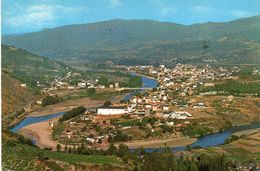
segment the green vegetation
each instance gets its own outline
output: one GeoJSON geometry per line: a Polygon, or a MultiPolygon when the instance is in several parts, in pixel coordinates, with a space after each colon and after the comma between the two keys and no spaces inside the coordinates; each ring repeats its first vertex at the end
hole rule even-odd
{"type": "Polygon", "coordinates": [[[142,85],[142,78],[139,76],[134,76],[130,78],[128,85],[130,87],[141,87],[142,85]]]}
{"type": "MultiPolygon", "coordinates": [[[[78,169],[95,165],[104,170],[104,168],[109,170],[116,169],[123,169],[151,171],[165,170],[180,171],[196,171],[200,170],[207,171],[225,171],[230,170],[229,168],[234,166],[237,162],[228,160],[235,160],[241,162],[248,162],[249,157],[254,157],[260,154],[252,154],[245,150],[240,148],[231,148],[227,145],[223,146],[224,150],[228,152],[226,155],[220,155],[211,150],[213,148],[201,149],[196,149],[196,155],[181,153],[176,156],[169,147],[163,147],[153,152],[147,153],[143,148],[137,149],[131,152],[126,145],[121,144],[117,147],[111,143],[108,150],[99,150],[87,147],[83,144],[77,147],[67,147],[63,150],[57,146],[60,150],[60,152],[54,152],[49,150],[45,150],[25,144],[22,144],[26,141],[21,141],[17,139],[17,135],[8,131],[4,131],[4,135],[2,152],[3,158],[2,157],[3,168],[14,170],[42,170],[47,166],[53,170],[66,170],[73,165],[78,169]]],[[[186,148],[193,151],[190,147],[186,148]]]]}
{"type": "Polygon", "coordinates": [[[62,116],[59,120],[59,122],[62,122],[70,119],[74,117],[84,113],[86,110],[87,109],[82,106],[79,107],[77,107],[69,111],[62,115],[62,116]]]}
{"type": "Polygon", "coordinates": [[[207,92],[212,91],[222,92],[235,95],[246,94],[257,94],[259,97],[260,93],[260,84],[259,82],[247,83],[242,83],[238,81],[234,81],[232,80],[222,84],[217,84],[213,87],[204,87],[199,91],[203,92],[207,92]]]}
{"type": "MultiPolygon", "coordinates": [[[[245,67],[240,67],[241,71],[240,69],[239,75],[238,75],[240,79],[245,80],[253,81],[260,80],[260,75],[252,75],[252,73],[254,69],[254,67],[244,66],[245,67]]],[[[260,69],[259,67],[255,67],[258,69],[260,69]]]]}
{"type": "Polygon", "coordinates": [[[187,136],[194,137],[199,137],[203,136],[207,134],[210,134],[212,131],[212,129],[206,126],[200,125],[197,123],[196,122],[192,123],[193,124],[186,126],[188,127],[184,127],[182,130],[182,133],[187,136]]]}
{"type": "Polygon", "coordinates": [[[108,79],[106,77],[102,76],[102,77],[98,79],[98,83],[99,85],[103,85],[107,87],[109,84],[108,79]]]}
{"type": "Polygon", "coordinates": [[[108,142],[111,143],[121,142],[125,142],[132,139],[131,137],[119,130],[118,130],[114,136],[109,136],[108,138],[108,142]]]}
{"type": "Polygon", "coordinates": [[[57,140],[60,136],[62,132],[63,132],[65,128],[65,124],[61,122],[59,123],[58,124],[54,126],[52,133],[52,135],[53,139],[57,140]]]}
{"type": "Polygon", "coordinates": [[[43,106],[52,105],[58,103],[59,103],[59,99],[56,95],[55,97],[53,96],[45,96],[47,97],[43,98],[42,103],[43,106]]]}
{"type": "MultiPolygon", "coordinates": [[[[16,144],[17,145],[11,147],[6,144],[4,144],[2,149],[3,161],[2,159],[3,164],[3,168],[7,168],[13,170],[43,170],[44,166],[45,165],[41,165],[37,164],[38,156],[39,153],[42,153],[45,160],[43,160],[44,163],[47,162],[47,165],[50,166],[50,164],[52,169],[59,167],[53,163],[48,163],[50,162],[50,160],[60,161],[66,165],[74,165],[79,167],[80,169],[80,166],[86,164],[84,165],[98,164],[115,166],[120,164],[120,160],[113,156],[93,155],[87,155],[71,154],[59,152],[54,152],[47,150],[42,150],[38,148],[29,146],[28,145],[16,144]]],[[[61,170],[65,170],[67,169],[63,169],[61,170]]]]}
{"type": "Polygon", "coordinates": [[[63,101],[70,100],[74,99],[87,98],[87,97],[95,100],[110,100],[115,96],[121,94],[118,92],[97,92],[95,91],[94,93],[94,89],[90,88],[86,91],[82,91],[74,93],[69,94],[62,97],[61,100],[63,101]]]}
{"type": "Polygon", "coordinates": [[[231,137],[225,140],[225,144],[227,144],[240,139],[240,137],[235,135],[232,135],[231,137]]]}
{"type": "Polygon", "coordinates": [[[95,94],[96,94],[96,89],[94,88],[88,88],[87,91],[87,93],[91,96],[95,94]]]}
{"type": "Polygon", "coordinates": [[[23,83],[25,83],[29,89],[35,93],[39,93],[39,88],[37,85],[37,81],[41,81],[39,82],[41,86],[48,85],[49,81],[53,80],[56,75],[62,75],[71,70],[71,69],[66,66],[63,64],[53,60],[33,54],[26,51],[22,49],[19,49],[14,47],[2,45],[2,69],[6,70],[9,75],[23,83]]]}
{"type": "Polygon", "coordinates": [[[75,61],[85,61],[94,63],[99,68],[105,67],[99,63],[109,63],[128,65],[158,64],[163,63],[169,65],[179,63],[201,63],[228,64],[238,64],[242,63],[259,64],[259,45],[260,39],[258,35],[260,34],[259,30],[260,16],[246,18],[224,23],[205,23],[186,26],[173,23],[169,23],[146,20],[114,20],[89,24],[73,25],[52,29],[45,30],[35,33],[20,35],[3,36],[3,43],[21,47],[30,51],[53,58],[58,58],[64,60],[74,58],[77,53],[75,61]],[[93,27],[98,28],[93,31],[93,27]],[[41,42],[49,42],[44,44],[41,42]],[[131,34],[131,39],[128,38],[131,34]],[[110,26],[108,30],[107,25],[110,26]]]}

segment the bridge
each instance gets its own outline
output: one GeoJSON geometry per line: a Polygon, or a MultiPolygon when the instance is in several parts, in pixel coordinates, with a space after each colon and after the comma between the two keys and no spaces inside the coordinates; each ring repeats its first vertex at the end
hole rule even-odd
{"type": "Polygon", "coordinates": [[[123,87],[121,88],[116,88],[116,91],[120,91],[129,90],[153,90],[153,88],[133,88],[127,87],[123,87]]]}

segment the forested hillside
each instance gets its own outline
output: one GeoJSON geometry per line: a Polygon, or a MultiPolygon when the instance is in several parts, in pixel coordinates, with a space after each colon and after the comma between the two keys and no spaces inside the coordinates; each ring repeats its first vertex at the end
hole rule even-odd
{"type": "Polygon", "coordinates": [[[16,48],[15,47],[2,45],[2,69],[9,73],[10,76],[18,80],[22,83],[25,83],[28,87],[30,89],[34,91],[37,91],[37,85],[39,86],[48,84],[56,75],[61,75],[68,71],[68,69],[64,64],[56,62],[56,61],[43,57],[30,53],[22,49],[16,48]]]}
{"type": "Polygon", "coordinates": [[[60,75],[68,71],[66,66],[53,60],[36,55],[28,52],[24,50],[9,46],[2,45],[2,110],[3,114],[7,114],[21,109],[26,104],[35,98],[36,95],[39,94],[42,87],[50,83],[50,81],[54,79],[56,75],[60,75]],[[26,87],[22,87],[21,84],[26,84],[26,87]]]}
{"type": "Polygon", "coordinates": [[[3,36],[3,43],[23,48],[31,52],[61,60],[88,61],[92,62],[101,61],[112,61],[117,64],[154,64],[163,63],[167,64],[184,63],[207,63],[230,64],[254,64],[259,63],[260,41],[260,15],[254,17],[246,18],[224,23],[211,23],[196,24],[187,26],[168,22],[160,22],[149,20],[113,20],[89,24],[82,24],[65,26],[52,29],[45,29],[39,32],[16,35],[3,36]]]}

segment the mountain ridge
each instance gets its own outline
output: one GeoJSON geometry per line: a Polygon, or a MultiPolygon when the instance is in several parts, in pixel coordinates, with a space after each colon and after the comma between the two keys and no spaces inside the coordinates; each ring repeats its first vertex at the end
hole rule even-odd
{"type": "MultiPolygon", "coordinates": [[[[259,50],[260,36],[260,16],[253,17],[234,20],[229,22],[196,24],[187,26],[168,22],[160,22],[152,20],[126,20],[118,19],[94,23],[84,24],[77,24],[42,30],[42,31],[15,36],[3,36],[3,43],[9,45],[22,48],[37,54],[60,60],[67,60],[73,58],[89,61],[93,61],[94,57],[98,61],[106,60],[116,62],[119,57],[132,59],[137,53],[142,60],[148,57],[142,53],[152,55],[147,51],[156,48],[165,55],[161,49],[170,51],[163,57],[159,57],[160,52],[149,57],[153,59],[162,58],[173,60],[170,56],[176,57],[180,60],[194,56],[193,54],[186,55],[187,49],[193,49],[196,56],[209,56],[213,61],[219,58],[216,54],[222,50],[219,46],[230,46],[229,50],[224,50],[224,58],[231,63],[237,62],[237,59],[231,59],[232,57],[244,55],[250,53],[254,54],[249,56],[249,63],[251,63],[253,56],[259,50]],[[202,49],[194,49],[194,42],[201,44],[202,48],[204,42],[215,45],[210,47],[210,51],[206,52],[202,49]],[[218,44],[218,39],[222,39],[225,45],[218,44]],[[165,48],[165,43],[171,44],[171,47],[165,48]],[[235,50],[240,50],[240,54],[233,54],[235,50]],[[181,43],[188,47],[180,48],[181,43]],[[254,45],[244,45],[244,42],[250,43],[254,45]],[[252,47],[256,48],[249,51],[247,49],[252,47]],[[241,51],[241,48],[245,49],[241,51]]],[[[141,63],[149,64],[149,61],[145,60],[141,63]]],[[[241,63],[247,63],[245,60],[241,63]]],[[[200,61],[205,59],[198,59],[200,61]]]]}

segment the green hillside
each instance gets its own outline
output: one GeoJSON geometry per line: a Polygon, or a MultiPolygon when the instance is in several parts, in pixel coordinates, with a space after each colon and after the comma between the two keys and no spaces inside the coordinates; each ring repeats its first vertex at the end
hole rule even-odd
{"type": "Polygon", "coordinates": [[[3,36],[3,43],[23,48],[31,52],[57,59],[89,61],[112,61],[117,64],[152,64],[163,63],[172,64],[180,62],[185,63],[210,63],[241,64],[249,63],[251,64],[260,63],[260,44],[260,15],[254,17],[246,18],[224,23],[210,23],[196,24],[187,26],[166,22],[160,22],[149,20],[113,20],[89,24],[84,24],[65,26],[52,29],[45,29],[39,32],[16,35],[3,36]]]}
{"type": "Polygon", "coordinates": [[[32,92],[27,89],[20,87],[21,82],[13,78],[9,75],[3,72],[2,73],[2,116],[12,113],[12,112],[21,110],[24,105],[29,102],[33,100],[35,96],[32,93],[32,92]]]}
{"type": "Polygon", "coordinates": [[[54,171],[77,170],[110,170],[121,171],[128,170],[126,164],[123,163],[121,159],[117,158],[116,156],[100,155],[86,155],[72,154],[40,149],[40,148],[29,145],[27,141],[23,137],[6,130],[3,130],[2,137],[2,170],[18,170],[16,171],[25,170],[36,171],[47,170],[54,171]]]}
{"type": "Polygon", "coordinates": [[[37,91],[37,81],[39,81],[39,85],[44,85],[48,84],[50,80],[55,79],[53,78],[57,75],[61,75],[67,72],[67,67],[63,64],[57,62],[53,60],[36,55],[28,52],[22,49],[14,48],[16,47],[2,45],[2,68],[7,74],[23,83],[25,83],[29,88],[29,89],[37,91]]]}

